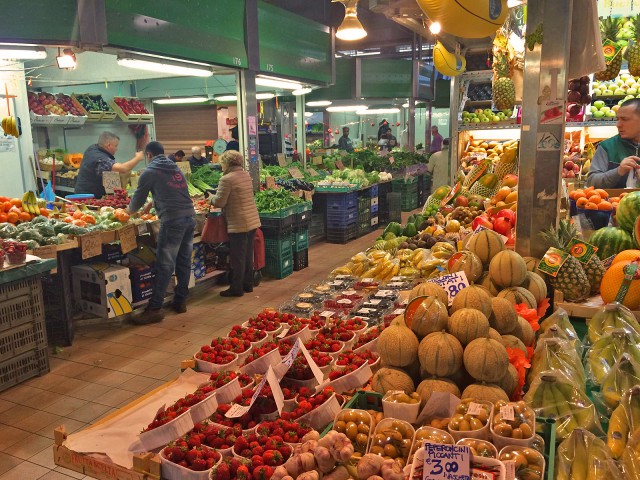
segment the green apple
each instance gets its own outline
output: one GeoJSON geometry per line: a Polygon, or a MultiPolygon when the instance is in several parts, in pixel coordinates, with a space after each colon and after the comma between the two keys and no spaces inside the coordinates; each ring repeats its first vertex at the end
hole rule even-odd
{"type": "Polygon", "coordinates": [[[496,115],[495,115],[491,117],[492,121],[495,122],[499,122],[501,119],[502,118],[496,115]]]}
{"type": "Polygon", "coordinates": [[[605,117],[605,112],[599,111],[597,111],[593,113],[593,117],[596,118],[600,119],[605,117]]]}
{"type": "Polygon", "coordinates": [[[605,113],[607,114],[605,116],[608,118],[613,118],[617,117],[617,115],[615,111],[611,110],[605,113]]]}
{"type": "Polygon", "coordinates": [[[607,89],[602,92],[603,97],[604,96],[610,96],[614,95],[614,91],[609,89],[607,89]]]}
{"type": "Polygon", "coordinates": [[[634,78],[630,77],[625,80],[625,84],[630,87],[631,86],[632,86],[636,83],[634,78]]]}
{"type": "Polygon", "coordinates": [[[606,106],[604,107],[602,107],[599,109],[600,111],[605,113],[605,114],[610,111],[611,111],[611,108],[606,106]]]}
{"type": "Polygon", "coordinates": [[[634,98],[634,97],[638,92],[638,91],[637,87],[630,87],[627,91],[627,97],[630,98],[634,98]]]}
{"type": "Polygon", "coordinates": [[[489,118],[485,117],[482,117],[484,118],[480,121],[483,123],[488,123],[490,122],[489,118]]]}
{"type": "Polygon", "coordinates": [[[475,117],[473,119],[472,117],[472,122],[475,123],[480,123],[480,122],[479,118],[475,117]]]}
{"type": "Polygon", "coordinates": [[[593,106],[594,106],[598,109],[599,109],[605,106],[605,102],[601,100],[599,100],[594,102],[593,101],[593,106]]]}
{"type": "Polygon", "coordinates": [[[598,111],[598,108],[595,106],[591,106],[590,108],[590,112],[593,114],[598,111]]]}

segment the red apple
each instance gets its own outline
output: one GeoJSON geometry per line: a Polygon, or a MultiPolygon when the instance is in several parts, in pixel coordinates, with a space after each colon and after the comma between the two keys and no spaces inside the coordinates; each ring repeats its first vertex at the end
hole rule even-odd
{"type": "Polygon", "coordinates": [[[518,175],[512,174],[508,174],[504,176],[502,183],[503,186],[507,186],[511,188],[517,186],[518,182],[518,175]]]}
{"type": "Polygon", "coordinates": [[[478,226],[482,226],[488,229],[494,230],[493,229],[493,225],[490,219],[484,214],[482,214],[475,218],[472,223],[472,229],[475,230],[478,226]]]}
{"type": "Polygon", "coordinates": [[[573,161],[569,160],[565,162],[564,167],[565,169],[569,170],[573,170],[574,165],[575,165],[573,161]]]}
{"type": "Polygon", "coordinates": [[[469,204],[469,199],[466,197],[462,195],[459,195],[455,200],[454,202],[456,206],[467,207],[469,204]]]}
{"type": "Polygon", "coordinates": [[[494,221],[493,226],[494,231],[502,235],[506,236],[510,233],[511,229],[511,222],[507,218],[499,217],[494,221]]]}

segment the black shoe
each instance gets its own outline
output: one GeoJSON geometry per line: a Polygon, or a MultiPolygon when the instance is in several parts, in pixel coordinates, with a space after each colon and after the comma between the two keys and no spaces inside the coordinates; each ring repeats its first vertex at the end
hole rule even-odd
{"type": "Polygon", "coordinates": [[[179,314],[184,313],[188,312],[187,311],[186,303],[174,303],[173,305],[172,303],[172,308],[175,312],[179,314]]]}
{"type": "Polygon", "coordinates": [[[243,289],[245,293],[252,293],[253,291],[253,287],[251,286],[247,287],[244,287],[243,289]]]}
{"type": "Polygon", "coordinates": [[[242,292],[235,292],[230,289],[220,292],[221,297],[241,297],[245,294],[242,292]]]}
{"type": "Polygon", "coordinates": [[[164,318],[164,313],[162,309],[147,309],[139,315],[132,318],[132,323],[139,325],[144,325],[161,322],[164,318]]]}

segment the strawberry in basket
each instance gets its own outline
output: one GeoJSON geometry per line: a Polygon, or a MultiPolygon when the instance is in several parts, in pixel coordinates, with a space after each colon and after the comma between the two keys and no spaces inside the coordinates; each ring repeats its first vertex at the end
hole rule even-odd
{"type": "Polygon", "coordinates": [[[332,370],[329,374],[329,380],[332,381],[344,376],[357,370],[360,366],[358,365],[352,364],[348,364],[345,368],[338,370],[332,370]]]}
{"type": "Polygon", "coordinates": [[[213,347],[221,346],[223,350],[229,351],[238,354],[244,353],[251,348],[251,342],[240,338],[223,338],[219,337],[212,340],[210,345],[213,347]]]}
{"type": "Polygon", "coordinates": [[[221,454],[213,449],[200,445],[191,447],[185,439],[180,439],[166,446],[163,451],[163,454],[166,459],[183,467],[195,471],[204,471],[212,468],[221,458],[221,454]]]}
{"type": "Polygon", "coordinates": [[[292,421],[286,421],[282,419],[277,419],[279,420],[263,422],[258,425],[256,434],[265,435],[269,437],[273,437],[282,438],[287,443],[300,443],[302,439],[305,435],[313,430],[311,427],[292,421]]]}
{"type": "Polygon", "coordinates": [[[206,399],[209,394],[215,390],[212,384],[207,383],[199,386],[195,392],[184,397],[178,400],[173,404],[165,409],[158,411],[154,419],[143,431],[144,432],[152,430],[168,423],[189,410],[193,406],[206,399]]]}
{"type": "Polygon", "coordinates": [[[221,344],[218,344],[214,347],[207,345],[203,345],[200,350],[200,351],[196,353],[196,358],[211,363],[219,365],[225,365],[231,362],[236,358],[237,358],[235,354],[225,349],[221,344]]]}
{"type": "Polygon", "coordinates": [[[377,326],[361,335],[358,340],[354,346],[354,350],[376,339],[380,334],[384,328],[383,326],[377,326]]]}
{"type": "Polygon", "coordinates": [[[303,318],[299,319],[300,322],[308,325],[310,330],[317,330],[325,326],[326,321],[325,318],[317,314],[313,314],[309,319],[303,318]]]}
{"type": "Polygon", "coordinates": [[[239,325],[234,325],[229,333],[229,337],[243,339],[253,343],[258,342],[262,340],[267,336],[267,332],[264,330],[262,330],[252,327],[245,328],[239,325]]]}
{"type": "Polygon", "coordinates": [[[278,348],[277,344],[273,342],[267,342],[261,346],[252,350],[245,360],[242,366],[246,365],[262,357],[272,351],[278,348]]]}
{"type": "Polygon", "coordinates": [[[211,383],[215,388],[219,388],[227,384],[236,378],[238,378],[241,387],[245,387],[253,382],[250,376],[243,374],[239,374],[233,371],[225,371],[223,372],[218,372],[212,373],[209,379],[211,383]]]}
{"type": "Polygon", "coordinates": [[[340,353],[335,365],[344,366],[354,365],[356,368],[361,366],[368,362],[370,365],[375,363],[378,359],[377,355],[369,351],[365,351],[358,353],[354,353],[355,352],[351,351],[340,353]]]}
{"type": "MultiPolygon", "coordinates": [[[[220,464],[213,468],[210,478],[218,480],[252,480],[252,472],[254,469],[250,460],[240,457],[223,457],[220,464]]],[[[268,479],[271,476],[266,476],[262,478],[268,479]]]]}
{"type": "Polygon", "coordinates": [[[190,433],[185,436],[185,439],[190,437],[192,438],[198,436],[200,444],[217,449],[227,449],[232,447],[236,440],[238,435],[234,429],[230,427],[225,427],[204,421],[196,424],[190,433]]]}
{"type": "Polygon", "coordinates": [[[293,420],[312,411],[322,405],[334,395],[334,389],[331,387],[326,387],[320,392],[314,395],[310,389],[304,387],[301,388],[297,398],[298,406],[291,412],[282,412],[280,417],[284,420],[293,420]]]}
{"type": "Polygon", "coordinates": [[[326,337],[323,333],[319,333],[315,339],[311,340],[304,345],[309,350],[316,350],[320,352],[331,353],[335,353],[341,350],[343,345],[340,341],[326,337]]]}

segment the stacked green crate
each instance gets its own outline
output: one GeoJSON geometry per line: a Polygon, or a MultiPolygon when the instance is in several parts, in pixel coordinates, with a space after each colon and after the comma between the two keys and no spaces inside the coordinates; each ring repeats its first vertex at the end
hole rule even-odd
{"type": "Polygon", "coordinates": [[[293,261],[292,238],[290,234],[289,236],[281,238],[269,238],[265,237],[265,251],[266,263],[265,270],[266,274],[277,279],[281,279],[286,277],[293,273],[293,261]]]}
{"type": "Polygon", "coordinates": [[[418,184],[417,177],[405,177],[407,178],[396,179],[392,181],[392,192],[401,194],[401,211],[412,211],[418,207],[418,184]]]}

